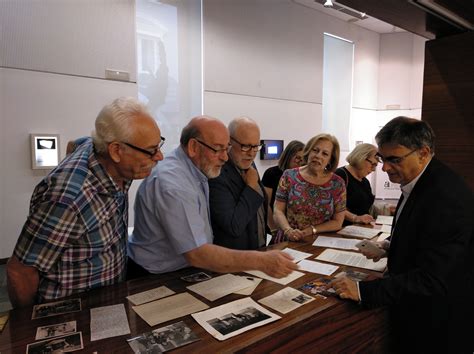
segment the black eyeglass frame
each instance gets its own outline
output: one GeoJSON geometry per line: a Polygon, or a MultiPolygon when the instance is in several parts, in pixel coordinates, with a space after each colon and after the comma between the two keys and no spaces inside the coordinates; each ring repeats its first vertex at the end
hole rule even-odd
{"type": "Polygon", "coordinates": [[[399,164],[407,157],[419,149],[415,149],[402,156],[394,156],[384,157],[379,153],[377,151],[376,156],[382,163],[396,164],[399,164]]]}
{"type": "Polygon", "coordinates": [[[217,155],[223,152],[225,152],[227,153],[230,146],[229,144],[226,148],[217,149],[200,140],[201,139],[193,138],[194,139],[199,143],[204,146],[211,150],[212,151],[217,155]]]}
{"type": "Polygon", "coordinates": [[[166,139],[164,138],[166,137],[161,136],[160,138],[161,140],[157,147],[152,151],[147,150],[136,146],[130,143],[126,142],[122,142],[122,143],[131,148],[135,150],[143,153],[151,157],[151,158],[155,156],[160,150],[161,152],[161,148],[164,144],[166,139]]]}
{"type": "Polygon", "coordinates": [[[234,141],[240,145],[240,148],[242,152],[248,152],[252,150],[253,152],[257,152],[263,148],[265,144],[263,143],[261,143],[257,145],[243,144],[241,143],[233,137],[231,135],[230,139],[234,141]]]}

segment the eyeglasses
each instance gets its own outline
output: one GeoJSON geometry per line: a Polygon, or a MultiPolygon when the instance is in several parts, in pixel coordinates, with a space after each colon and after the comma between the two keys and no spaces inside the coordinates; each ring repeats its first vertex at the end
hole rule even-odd
{"type": "Polygon", "coordinates": [[[157,147],[156,147],[152,150],[147,150],[136,146],[132,144],[125,142],[121,142],[124,144],[133,149],[141,152],[151,157],[151,158],[155,156],[160,150],[161,152],[161,148],[164,144],[166,139],[164,138],[166,137],[161,136],[160,138],[161,140],[157,147]]]}
{"type": "Polygon", "coordinates": [[[384,163],[396,164],[400,164],[403,160],[414,152],[418,150],[416,148],[408,153],[402,156],[394,156],[384,157],[378,153],[376,154],[377,158],[378,158],[384,163]]]}
{"type": "Polygon", "coordinates": [[[372,165],[370,166],[376,167],[380,161],[379,160],[377,157],[378,156],[375,156],[376,160],[375,162],[371,160],[368,158],[364,159],[372,165]]]}
{"type": "Polygon", "coordinates": [[[262,148],[264,144],[262,143],[261,143],[257,145],[243,144],[236,140],[235,138],[231,137],[230,138],[240,145],[241,151],[244,152],[248,152],[252,150],[253,152],[257,152],[258,151],[262,148]]]}
{"type": "Polygon", "coordinates": [[[223,148],[217,149],[211,146],[196,138],[194,138],[197,142],[206,147],[212,151],[217,155],[223,152],[226,152],[227,154],[228,149],[230,146],[230,145],[225,148],[223,148]]]}

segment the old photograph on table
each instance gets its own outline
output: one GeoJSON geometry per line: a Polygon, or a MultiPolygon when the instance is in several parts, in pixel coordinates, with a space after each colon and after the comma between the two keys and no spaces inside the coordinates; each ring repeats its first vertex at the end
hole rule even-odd
{"type": "Polygon", "coordinates": [[[130,346],[136,354],[160,353],[174,349],[191,343],[199,340],[199,337],[187,326],[185,322],[181,321],[176,323],[145,333],[137,337],[128,340],[130,346]]]}
{"type": "Polygon", "coordinates": [[[211,276],[204,272],[200,272],[196,273],[181,277],[180,279],[184,281],[193,283],[198,282],[200,282],[208,280],[212,278],[211,276]]]}
{"type": "Polygon", "coordinates": [[[222,341],[252,329],[272,322],[281,318],[281,317],[269,311],[255,302],[249,296],[208,310],[193,314],[192,317],[208,332],[217,339],[222,341]]]}
{"type": "Polygon", "coordinates": [[[301,306],[314,300],[314,298],[303,293],[297,290],[290,287],[287,287],[271,295],[259,300],[260,303],[273,309],[281,313],[285,314],[300,307],[301,306]]]}
{"type": "Polygon", "coordinates": [[[28,344],[26,353],[31,354],[56,353],[71,352],[83,349],[82,332],[76,332],[65,336],[52,338],[50,339],[34,343],[28,344]]]}
{"type": "Polygon", "coordinates": [[[61,323],[39,327],[38,326],[36,333],[35,340],[39,340],[44,339],[60,336],[67,334],[76,332],[76,321],[71,321],[67,322],[61,323]]]}
{"type": "Polygon", "coordinates": [[[32,319],[34,319],[53,316],[72,312],[76,312],[81,311],[81,301],[78,297],[74,299],[72,299],[36,305],[33,308],[32,319]]]}
{"type": "Polygon", "coordinates": [[[329,284],[332,279],[328,278],[320,277],[306,283],[298,289],[304,292],[314,295],[321,295],[326,297],[329,296],[337,296],[336,291],[329,284]]]}

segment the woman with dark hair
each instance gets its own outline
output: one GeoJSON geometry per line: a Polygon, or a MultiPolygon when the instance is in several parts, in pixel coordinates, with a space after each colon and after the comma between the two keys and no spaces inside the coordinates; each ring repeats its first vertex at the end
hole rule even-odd
{"type": "Polygon", "coordinates": [[[344,220],[346,205],[346,191],[344,181],[334,173],[338,165],[340,152],[339,143],[334,136],[327,134],[319,134],[309,140],[304,149],[303,154],[306,165],[301,167],[285,171],[280,180],[276,195],[274,210],[274,220],[279,229],[275,242],[282,240],[297,241],[307,236],[315,235],[318,231],[323,232],[340,230],[344,220]]]}
{"type": "Polygon", "coordinates": [[[262,180],[269,204],[268,203],[267,222],[268,226],[272,232],[276,229],[273,219],[273,204],[274,206],[276,192],[280,178],[285,170],[300,167],[303,161],[303,153],[304,143],[293,139],[286,147],[282,153],[278,162],[278,165],[267,169],[263,175],[262,180]]]}

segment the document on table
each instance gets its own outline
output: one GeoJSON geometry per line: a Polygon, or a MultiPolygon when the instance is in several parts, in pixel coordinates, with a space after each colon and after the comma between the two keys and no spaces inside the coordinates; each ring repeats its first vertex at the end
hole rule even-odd
{"type": "Polygon", "coordinates": [[[261,278],[245,276],[243,277],[253,282],[253,285],[247,288],[246,288],[236,291],[233,292],[236,294],[250,296],[262,280],[261,278]]]}
{"type": "Polygon", "coordinates": [[[316,259],[330,262],[340,264],[372,270],[381,272],[386,268],[387,262],[387,258],[383,258],[377,262],[368,259],[363,255],[359,253],[329,249],[327,249],[320,254],[316,259]]]}
{"type": "Polygon", "coordinates": [[[303,273],[298,271],[294,271],[287,276],[282,278],[275,278],[268,275],[260,271],[246,271],[246,273],[250,274],[257,277],[275,282],[284,285],[286,285],[297,279],[302,276],[306,274],[303,273]]]}
{"type": "Polygon", "coordinates": [[[252,329],[280,319],[281,317],[271,312],[255,302],[250,297],[246,297],[202,312],[191,314],[195,321],[200,325],[209,333],[218,340],[222,341],[252,329]]]}
{"type": "Polygon", "coordinates": [[[314,300],[314,298],[305,294],[298,290],[294,289],[290,287],[287,287],[271,295],[261,299],[257,301],[283,314],[285,314],[300,307],[305,304],[310,302],[314,300]]]}
{"type": "Polygon", "coordinates": [[[377,224],[392,225],[393,220],[393,216],[379,215],[378,215],[375,222],[377,224]]]}
{"type": "Polygon", "coordinates": [[[298,263],[298,266],[299,264],[301,270],[313,273],[321,274],[326,275],[330,275],[335,272],[338,268],[338,266],[331,265],[319,262],[308,260],[304,260],[298,263]]]}
{"type": "Polygon", "coordinates": [[[361,240],[356,239],[352,239],[332,237],[322,236],[318,236],[315,241],[314,240],[313,246],[321,247],[334,248],[343,249],[358,250],[355,244],[359,242],[361,240]]]}
{"type": "Polygon", "coordinates": [[[382,235],[381,233],[377,239],[378,243],[379,242],[386,240],[390,235],[390,233],[382,233],[382,235]]]}
{"type": "Polygon", "coordinates": [[[383,233],[388,233],[390,234],[391,232],[392,225],[391,227],[391,225],[383,224],[380,230],[383,233]]]}
{"type": "Polygon", "coordinates": [[[376,229],[357,226],[351,225],[350,225],[337,232],[338,234],[362,238],[368,238],[366,239],[372,238],[377,235],[381,231],[377,229],[376,229]]]}
{"type": "Polygon", "coordinates": [[[106,338],[130,334],[130,330],[124,304],[115,305],[93,308],[90,311],[91,320],[90,324],[91,334],[91,341],[94,341],[106,338]]]}
{"type": "Polygon", "coordinates": [[[187,287],[187,289],[192,291],[204,297],[210,301],[214,301],[220,298],[242,289],[250,287],[254,285],[253,281],[249,280],[244,277],[237,276],[232,274],[225,274],[206,281],[200,282],[187,287]]]}
{"type": "Polygon", "coordinates": [[[139,305],[156,300],[176,293],[165,286],[161,286],[147,291],[142,292],[127,296],[126,299],[136,306],[139,305]]]}
{"type": "Polygon", "coordinates": [[[308,258],[312,256],[312,254],[310,253],[303,252],[293,249],[287,247],[281,251],[284,252],[288,254],[293,257],[295,263],[297,263],[302,260],[308,258]]]}
{"type": "Polygon", "coordinates": [[[132,307],[133,310],[146,322],[151,326],[152,326],[190,314],[210,308],[209,306],[197,299],[189,293],[185,292],[141,305],[132,307]]]}

